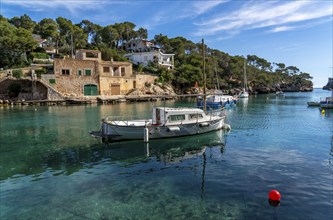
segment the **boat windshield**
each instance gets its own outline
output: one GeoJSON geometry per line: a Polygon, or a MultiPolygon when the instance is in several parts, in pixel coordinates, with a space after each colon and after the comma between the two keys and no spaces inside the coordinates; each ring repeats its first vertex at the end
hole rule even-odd
{"type": "Polygon", "coordinates": [[[181,121],[185,120],[185,115],[170,115],[169,118],[170,122],[181,121]]]}

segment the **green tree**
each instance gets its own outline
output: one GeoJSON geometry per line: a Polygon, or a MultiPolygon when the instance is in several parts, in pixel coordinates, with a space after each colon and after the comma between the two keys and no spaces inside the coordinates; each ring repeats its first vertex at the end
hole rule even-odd
{"type": "Polygon", "coordinates": [[[15,27],[20,28],[20,27],[30,31],[32,32],[37,24],[36,22],[31,19],[28,15],[25,14],[19,17],[14,17],[10,19],[9,18],[9,22],[15,26],[15,27]]]}
{"type": "Polygon", "coordinates": [[[0,21],[0,67],[10,67],[23,64],[27,62],[27,58],[26,53],[36,48],[37,43],[32,37],[32,32],[22,28],[17,28],[9,23],[7,19],[1,18],[0,21]]]}
{"type": "Polygon", "coordinates": [[[103,27],[98,33],[101,38],[101,42],[108,46],[108,47],[112,48],[116,48],[117,44],[117,40],[119,39],[119,35],[117,31],[112,25],[110,25],[103,27]]]}
{"type": "Polygon", "coordinates": [[[147,29],[141,28],[140,27],[137,31],[137,37],[140,39],[147,39],[148,37],[148,33],[147,29]]]}

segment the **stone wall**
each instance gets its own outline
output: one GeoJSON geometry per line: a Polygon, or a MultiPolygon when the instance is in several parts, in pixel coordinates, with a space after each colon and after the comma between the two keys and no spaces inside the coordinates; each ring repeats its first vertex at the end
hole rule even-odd
{"type": "Polygon", "coordinates": [[[146,82],[149,83],[154,83],[154,82],[157,77],[158,76],[146,75],[135,75],[137,76],[129,77],[106,77],[100,76],[100,94],[106,96],[117,95],[119,94],[112,94],[111,89],[111,84],[119,84],[120,86],[120,95],[125,95],[132,91],[132,90],[136,88],[140,89],[144,88],[146,82]]]}
{"type": "Polygon", "coordinates": [[[91,84],[98,86],[98,62],[89,60],[77,60],[70,58],[64,59],[55,59],[54,63],[55,69],[54,67],[55,82],[52,86],[58,91],[65,95],[65,96],[78,97],[84,96],[84,85],[91,84]],[[70,69],[70,75],[63,75],[61,71],[63,69],[70,69]],[[91,76],[85,75],[85,69],[91,69],[91,76]],[[78,75],[78,70],[82,70],[80,75],[78,75]]]}
{"type": "Polygon", "coordinates": [[[10,94],[8,88],[11,84],[17,84],[21,87],[20,92],[17,97],[12,97],[21,100],[44,100],[48,98],[48,89],[46,86],[39,82],[33,81],[26,79],[6,79],[0,83],[0,94],[2,94],[2,96],[8,96],[9,98],[10,94]]]}

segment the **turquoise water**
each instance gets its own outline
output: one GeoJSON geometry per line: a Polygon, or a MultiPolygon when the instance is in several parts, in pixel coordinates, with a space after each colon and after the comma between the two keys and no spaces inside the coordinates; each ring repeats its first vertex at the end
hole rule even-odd
{"type": "MultiPolygon", "coordinates": [[[[105,145],[99,140],[88,135],[89,130],[98,130],[100,119],[108,115],[123,115],[148,118],[152,106],[163,106],[165,102],[140,103],[109,105],[63,106],[43,106],[1,107],[0,115],[0,219],[320,219],[330,219],[333,215],[333,110],[327,110],[324,114],[316,107],[307,107],[306,101],[318,100],[321,96],[330,96],[328,91],[316,90],[310,93],[286,93],[286,97],[277,97],[272,94],[252,96],[247,100],[240,100],[235,108],[226,109],[227,122],[233,129],[228,133],[219,131],[192,137],[158,140],[145,144],[141,141],[122,142],[105,145]],[[273,208],[268,203],[268,192],[273,189],[279,190],[282,196],[280,206],[273,208]]],[[[166,106],[188,106],[193,104],[187,99],[180,101],[167,101],[166,106]]]]}

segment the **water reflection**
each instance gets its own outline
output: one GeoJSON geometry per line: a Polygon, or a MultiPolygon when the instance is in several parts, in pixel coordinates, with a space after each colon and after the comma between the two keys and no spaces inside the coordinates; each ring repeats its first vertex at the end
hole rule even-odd
{"type": "Polygon", "coordinates": [[[331,137],[331,147],[329,157],[329,167],[331,170],[332,173],[333,171],[333,134],[331,137]]]}
{"type": "MultiPolygon", "coordinates": [[[[41,149],[29,155],[29,168],[25,167],[23,169],[19,163],[11,163],[8,168],[4,162],[2,169],[9,171],[1,174],[1,180],[17,176],[26,175],[32,175],[39,174],[46,171],[50,171],[55,175],[70,175],[84,168],[91,168],[98,164],[107,163],[121,163],[126,165],[145,162],[152,160],[165,164],[169,164],[180,163],[185,160],[195,157],[200,157],[205,152],[206,148],[215,146],[221,148],[220,153],[224,153],[225,149],[224,132],[221,130],[215,132],[194,136],[169,139],[153,140],[148,143],[141,141],[130,141],[105,144],[98,140],[89,146],[76,146],[68,148],[56,148],[43,151],[41,149]]],[[[26,155],[19,155],[15,160],[19,161],[26,160],[26,155]]]]}

